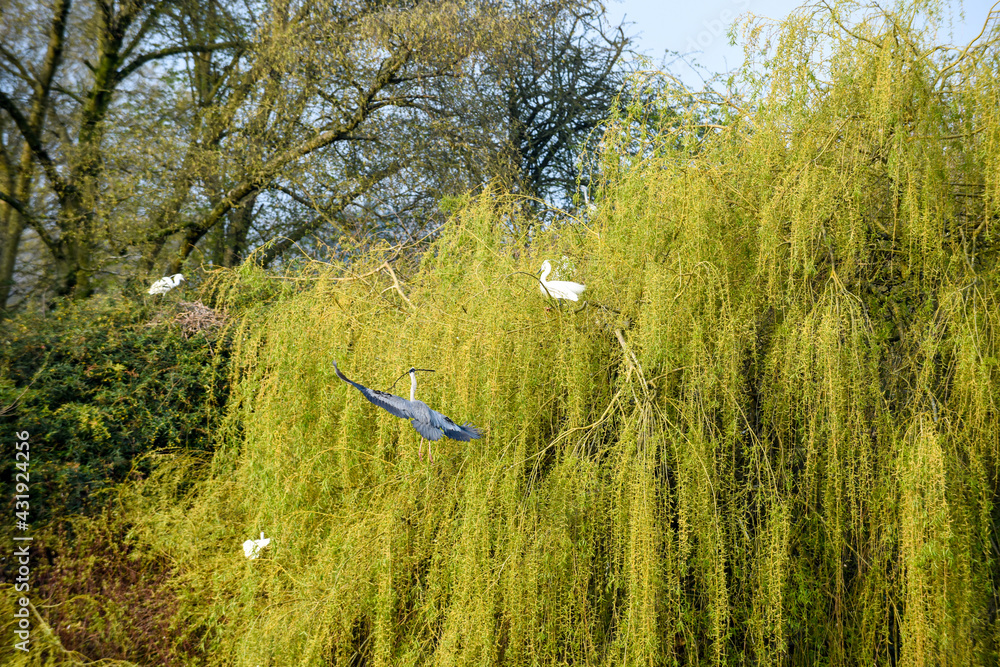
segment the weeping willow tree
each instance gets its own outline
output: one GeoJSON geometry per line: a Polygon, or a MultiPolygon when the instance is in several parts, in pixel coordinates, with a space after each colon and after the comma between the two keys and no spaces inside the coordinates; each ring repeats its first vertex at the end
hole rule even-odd
{"type": "Polygon", "coordinates": [[[136,540],[175,563],[180,600],[176,620],[200,637],[206,663],[402,665],[995,664],[998,658],[998,453],[1000,449],[1000,312],[998,280],[1000,173],[1000,82],[996,28],[963,52],[931,48],[934,15],[910,9],[853,19],[842,6],[819,13],[797,13],[773,35],[774,56],[749,99],[724,101],[725,122],[706,129],[696,102],[683,124],[656,129],[636,118],[671,116],[636,106],[611,119],[600,156],[603,179],[598,211],[590,218],[538,226],[509,198],[490,191],[464,208],[408,277],[387,269],[388,249],[276,279],[246,265],[218,285],[220,300],[245,303],[252,289],[269,290],[268,304],[248,309],[237,332],[232,402],[223,445],[210,462],[175,461],[122,497],[136,540]],[[354,381],[385,390],[410,365],[437,369],[422,377],[417,397],[458,421],[470,420],[485,432],[481,441],[437,443],[433,464],[417,459],[418,436],[408,423],[375,408],[333,374],[333,358],[354,381]],[[585,306],[548,303],[531,276],[546,257],[587,286],[585,306]],[[260,560],[245,560],[239,544],[263,530],[272,541],[260,560]]]}

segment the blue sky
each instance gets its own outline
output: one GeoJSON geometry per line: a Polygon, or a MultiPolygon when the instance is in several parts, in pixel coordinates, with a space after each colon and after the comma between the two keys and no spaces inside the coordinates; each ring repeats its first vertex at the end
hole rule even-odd
{"type": "MultiPolygon", "coordinates": [[[[610,20],[618,22],[624,19],[633,23],[628,32],[638,37],[638,50],[651,57],[655,67],[662,64],[664,52],[668,49],[691,56],[711,72],[720,72],[735,69],[743,62],[742,48],[729,46],[727,31],[736,18],[748,12],[776,19],[782,18],[801,4],[801,0],[683,0],[679,2],[667,0],[605,0],[610,20]]],[[[954,36],[950,41],[964,45],[978,33],[995,0],[967,0],[963,3],[953,3],[954,21],[954,36]],[[960,7],[964,7],[965,22],[958,16],[960,7]]],[[[692,70],[681,63],[668,62],[671,72],[682,77],[690,85],[697,85],[701,80],[692,70]]],[[[892,3],[881,3],[888,7],[892,3]]]]}

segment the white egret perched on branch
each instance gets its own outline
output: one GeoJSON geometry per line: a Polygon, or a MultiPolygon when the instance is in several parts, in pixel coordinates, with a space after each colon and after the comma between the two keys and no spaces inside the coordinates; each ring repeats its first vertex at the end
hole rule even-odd
{"type": "Polygon", "coordinates": [[[161,278],[154,282],[147,292],[152,295],[157,294],[163,294],[178,286],[180,282],[185,280],[184,275],[179,273],[171,276],[161,278]]]}
{"type": "MultiPolygon", "coordinates": [[[[394,415],[409,420],[414,428],[425,440],[436,441],[445,436],[454,440],[467,441],[481,438],[481,432],[468,422],[460,426],[446,416],[430,408],[424,403],[415,399],[417,371],[435,372],[430,369],[410,369],[399,378],[409,374],[411,379],[411,396],[409,400],[382,391],[370,389],[347,378],[333,361],[335,371],[339,378],[357,388],[368,401],[394,415]]],[[[430,444],[428,444],[428,460],[432,461],[430,444]]],[[[422,461],[422,440],[418,452],[422,461]]]]}
{"type": "Polygon", "coordinates": [[[585,285],[579,283],[568,281],[548,281],[546,280],[552,269],[550,262],[546,259],[542,264],[540,282],[540,289],[543,295],[552,297],[556,299],[566,299],[574,301],[578,301],[580,295],[585,291],[585,285]]]}

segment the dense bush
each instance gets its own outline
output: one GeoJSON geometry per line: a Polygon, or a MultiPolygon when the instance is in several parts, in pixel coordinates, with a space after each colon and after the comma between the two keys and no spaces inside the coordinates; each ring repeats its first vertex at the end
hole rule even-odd
{"type": "MultiPolygon", "coordinates": [[[[141,479],[154,470],[157,462],[211,452],[220,412],[228,395],[228,347],[221,332],[219,313],[170,295],[145,302],[113,297],[61,303],[47,314],[23,313],[3,323],[0,341],[0,408],[7,408],[2,422],[6,431],[28,431],[30,447],[31,600],[44,616],[34,618],[32,661],[73,661],[85,654],[135,660],[149,664],[183,664],[192,645],[187,631],[171,626],[176,600],[169,561],[156,553],[136,548],[116,496],[122,481],[141,479]]],[[[2,463],[5,488],[14,480],[13,455],[2,463]]],[[[4,581],[11,582],[14,558],[0,563],[4,581]]],[[[0,650],[0,663],[16,657],[0,650]]],[[[0,594],[17,597],[12,588],[5,586],[0,594]]]]}
{"type": "MultiPolygon", "coordinates": [[[[184,309],[176,295],[152,304],[120,298],[102,298],[79,302],[66,302],[44,314],[23,313],[3,323],[0,337],[0,406],[12,406],[4,420],[7,428],[29,432],[31,445],[32,525],[36,527],[49,518],[81,512],[90,506],[95,492],[130,475],[148,474],[149,462],[138,462],[138,456],[171,447],[202,451],[211,449],[213,426],[226,397],[225,346],[210,329],[195,333],[173,321],[184,309]]],[[[4,462],[3,480],[11,480],[13,462],[7,457],[4,462]]]]}

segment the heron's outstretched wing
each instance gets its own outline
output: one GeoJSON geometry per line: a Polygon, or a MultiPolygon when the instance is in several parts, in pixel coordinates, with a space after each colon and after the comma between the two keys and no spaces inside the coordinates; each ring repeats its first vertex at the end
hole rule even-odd
{"type": "Polygon", "coordinates": [[[468,441],[481,438],[481,434],[478,429],[469,423],[459,426],[448,417],[434,411],[435,416],[439,418],[439,427],[444,433],[448,437],[455,440],[464,441],[468,441]]]}
{"type": "Polygon", "coordinates": [[[410,402],[405,399],[389,393],[370,389],[351,380],[344,375],[333,361],[335,371],[339,378],[357,388],[368,401],[377,406],[384,409],[395,416],[403,418],[409,419],[413,416],[409,409],[410,402]]]}

